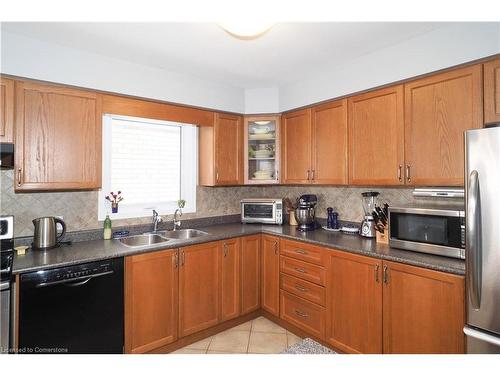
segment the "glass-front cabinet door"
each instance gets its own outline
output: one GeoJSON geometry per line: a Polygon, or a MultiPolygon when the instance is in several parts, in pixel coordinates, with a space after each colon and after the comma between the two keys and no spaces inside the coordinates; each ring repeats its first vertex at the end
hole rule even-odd
{"type": "Polygon", "coordinates": [[[245,117],[245,128],[244,132],[245,138],[245,163],[244,167],[245,179],[245,184],[275,184],[279,183],[280,152],[279,147],[279,132],[280,126],[279,122],[280,116],[257,116],[255,117],[245,117]]]}

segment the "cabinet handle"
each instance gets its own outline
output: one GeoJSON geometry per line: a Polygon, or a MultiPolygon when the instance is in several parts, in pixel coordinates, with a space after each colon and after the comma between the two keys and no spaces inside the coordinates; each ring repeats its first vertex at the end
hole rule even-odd
{"type": "Polygon", "coordinates": [[[379,281],[379,266],[378,263],[375,267],[375,280],[377,284],[379,281]]]}
{"type": "Polygon", "coordinates": [[[295,267],[294,269],[299,272],[302,273],[307,273],[307,271],[305,269],[301,268],[299,268],[295,267]]]}
{"type": "Polygon", "coordinates": [[[276,176],[276,180],[279,181],[279,170],[276,170],[276,174],[275,172],[276,176]]]}
{"type": "Polygon", "coordinates": [[[179,264],[179,260],[178,253],[177,250],[174,255],[174,268],[178,268],[179,264]]]}
{"type": "Polygon", "coordinates": [[[20,187],[21,187],[22,183],[21,179],[22,175],[22,168],[19,167],[17,173],[17,186],[20,187]]]}
{"type": "Polygon", "coordinates": [[[227,257],[228,252],[227,248],[227,244],[225,242],[223,245],[223,251],[224,257],[227,257]]]}
{"type": "Polygon", "coordinates": [[[295,314],[300,317],[307,319],[309,316],[309,315],[298,310],[295,310],[295,314]]]}
{"type": "Polygon", "coordinates": [[[217,170],[216,175],[216,182],[219,182],[219,173],[217,170]]]}
{"type": "Polygon", "coordinates": [[[297,249],[296,252],[297,253],[305,255],[306,255],[309,253],[305,250],[301,249],[297,249]]]}
{"type": "Polygon", "coordinates": [[[311,180],[315,180],[315,171],[314,168],[311,172],[311,180]]]}
{"type": "Polygon", "coordinates": [[[389,279],[388,276],[388,269],[387,265],[384,265],[383,270],[383,282],[386,284],[388,284],[389,279]]]}
{"type": "Polygon", "coordinates": [[[305,288],[298,284],[297,285],[296,283],[295,288],[298,290],[302,292],[307,292],[310,290],[306,288],[305,288]]]}
{"type": "Polygon", "coordinates": [[[307,170],[307,179],[309,182],[310,178],[310,170],[307,170]]]}
{"type": "Polygon", "coordinates": [[[185,252],[183,249],[181,256],[182,254],[181,265],[182,266],[186,265],[185,264],[185,252]]]}
{"type": "Polygon", "coordinates": [[[398,167],[397,177],[400,182],[402,182],[402,167],[403,167],[400,163],[398,167]]]}
{"type": "Polygon", "coordinates": [[[275,255],[278,255],[278,242],[275,242],[274,245],[274,249],[275,255]]]}
{"type": "Polygon", "coordinates": [[[408,183],[412,182],[411,181],[411,177],[410,173],[411,169],[411,165],[409,163],[406,167],[406,178],[408,183]]]}

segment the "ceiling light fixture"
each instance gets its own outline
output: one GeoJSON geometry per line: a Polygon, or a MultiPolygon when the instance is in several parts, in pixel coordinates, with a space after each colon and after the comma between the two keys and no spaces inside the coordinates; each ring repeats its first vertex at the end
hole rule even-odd
{"type": "Polygon", "coordinates": [[[236,38],[246,40],[256,39],[264,34],[273,27],[274,23],[270,22],[260,21],[262,22],[256,21],[249,22],[241,21],[234,21],[230,22],[219,22],[218,25],[231,35],[236,38]]]}

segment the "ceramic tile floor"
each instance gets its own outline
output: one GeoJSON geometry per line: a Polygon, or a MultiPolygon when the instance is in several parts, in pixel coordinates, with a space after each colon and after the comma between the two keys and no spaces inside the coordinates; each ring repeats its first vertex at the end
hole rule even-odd
{"type": "Polygon", "coordinates": [[[290,346],[302,340],[301,338],[263,317],[258,318],[227,330],[215,335],[182,348],[171,354],[273,354],[278,354],[290,346]]]}

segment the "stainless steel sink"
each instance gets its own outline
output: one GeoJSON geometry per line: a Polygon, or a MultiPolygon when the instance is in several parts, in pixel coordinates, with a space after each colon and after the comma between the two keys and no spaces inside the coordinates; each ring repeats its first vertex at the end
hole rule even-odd
{"type": "Polygon", "coordinates": [[[194,229],[179,229],[181,230],[169,231],[159,231],[155,233],[159,235],[162,237],[172,239],[189,239],[197,237],[204,236],[208,235],[209,233],[202,231],[194,229]]]}
{"type": "Polygon", "coordinates": [[[135,235],[126,237],[120,239],[120,242],[129,247],[136,247],[151,246],[156,244],[163,243],[169,241],[169,239],[162,236],[158,234],[144,234],[140,235],[135,235]]]}

